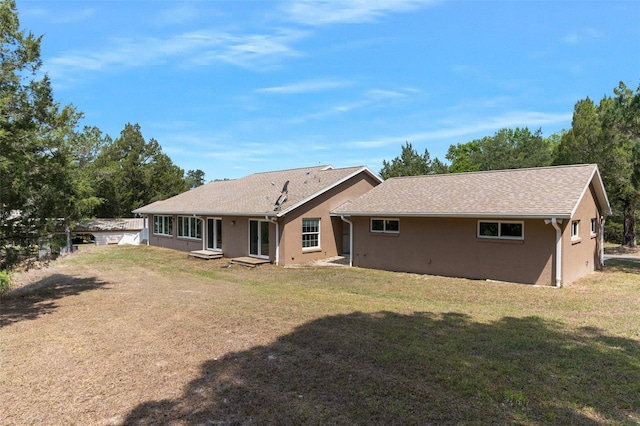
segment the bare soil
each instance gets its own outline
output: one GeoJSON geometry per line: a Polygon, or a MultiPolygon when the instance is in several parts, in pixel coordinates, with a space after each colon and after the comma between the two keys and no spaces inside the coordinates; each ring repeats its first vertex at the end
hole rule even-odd
{"type": "Polygon", "coordinates": [[[595,274],[565,290],[343,268],[286,269],[268,265],[252,269],[229,265],[225,259],[210,261],[188,259],[184,253],[145,247],[91,247],[53,263],[50,267],[18,276],[20,283],[31,285],[11,297],[0,299],[0,425],[113,425],[342,424],[639,424],[640,412],[640,315],[631,296],[640,294],[640,275],[612,271],[595,274]]]}

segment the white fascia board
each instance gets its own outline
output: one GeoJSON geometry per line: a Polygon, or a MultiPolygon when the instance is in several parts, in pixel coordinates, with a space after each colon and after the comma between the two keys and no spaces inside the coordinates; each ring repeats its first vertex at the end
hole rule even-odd
{"type": "Polygon", "coordinates": [[[429,218],[472,218],[481,219],[485,218],[498,219],[502,218],[525,219],[547,219],[553,217],[560,219],[567,219],[571,218],[571,213],[555,213],[533,214],[494,213],[438,213],[404,212],[340,212],[338,213],[332,212],[331,216],[366,217],[406,217],[429,218]]]}
{"type": "Polygon", "coordinates": [[[571,217],[574,216],[583,198],[589,189],[592,182],[594,183],[594,189],[596,193],[598,204],[600,204],[603,210],[602,213],[607,215],[611,214],[611,210],[607,195],[597,166],[595,164],[590,177],[582,191],[582,192],[571,212],[571,217]]]}
{"type": "Polygon", "coordinates": [[[276,214],[276,217],[282,217],[291,211],[321,195],[345,182],[363,172],[368,174],[377,180],[381,183],[382,179],[370,170],[368,167],[364,166],[352,173],[328,186],[304,199],[294,204],[286,209],[281,211],[276,214]]]}
{"type": "Polygon", "coordinates": [[[223,212],[183,211],[151,211],[139,212],[133,211],[137,214],[152,215],[167,215],[190,216],[209,216],[213,217],[234,216],[257,217],[263,217],[267,216],[274,217],[278,216],[273,212],[223,212]]]}

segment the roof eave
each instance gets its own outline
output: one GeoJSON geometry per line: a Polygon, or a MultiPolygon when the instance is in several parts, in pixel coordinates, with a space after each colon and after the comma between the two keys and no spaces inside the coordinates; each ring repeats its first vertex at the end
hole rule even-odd
{"type": "Polygon", "coordinates": [[[550,218],[567,219],[572,218],[571,213],[563,212],[565,213],[510,213],[506,212],[496,213],[477,212],[459,213],[444,213],[440,212],[436,213],[412,212],[332,212],[331,215],[336,216],[371,217],[407,217],[430,218],[492,218],[496,219],[501,218],[526,219],[546,219],[550,218]]]}

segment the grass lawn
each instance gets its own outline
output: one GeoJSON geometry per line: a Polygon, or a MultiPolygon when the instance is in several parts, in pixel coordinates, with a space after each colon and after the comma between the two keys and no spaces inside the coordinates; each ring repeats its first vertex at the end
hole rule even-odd
{"type": "Polygon", "coordinates": [[[620,262],[561,289],[336,267],[288,269],[268,265],[252,269],[236,266],[225,268],[227,262],[188,259],[185,253],[149,247],[83,247],[79,253],[59,260],[37,277],[42,288],[26,295],[0,299],[0,425],[51,424],[113,425],[342,424],[438,424],[563,424],[610,425],[640,424],[640,270],[631,262],[620,262]]]}

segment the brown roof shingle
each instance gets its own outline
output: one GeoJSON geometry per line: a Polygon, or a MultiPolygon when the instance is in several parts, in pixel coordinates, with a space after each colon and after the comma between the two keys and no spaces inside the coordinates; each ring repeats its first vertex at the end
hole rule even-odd
{"type": "Polygon", "coordinates": [[[389,179],[358,198],[335,209],[332,213],[357,216],[382,215],[424,216],[535,217],[552,216],[569,218],[593,179],[597,198],[604,212],[609,213],[609,206],[599,173],[596,165],[591,164],[465,173],[405,177],[389,179]]]}
{"type": "Polygon", "coordinates": [[[168,199],[150,204],[135,210],[134,213],[143,214],[177,214],[240,215],[281,215],[335,186],[354,175],[363,171],[375,176],[367,167],[333,168],[329,165],[252,174],[236,180],[214,181],[168,199]],[[275,209],[275,204],[282,192],[283,187],[288,180],[287,200],[281,204],[280,210],[275,209]]]}

